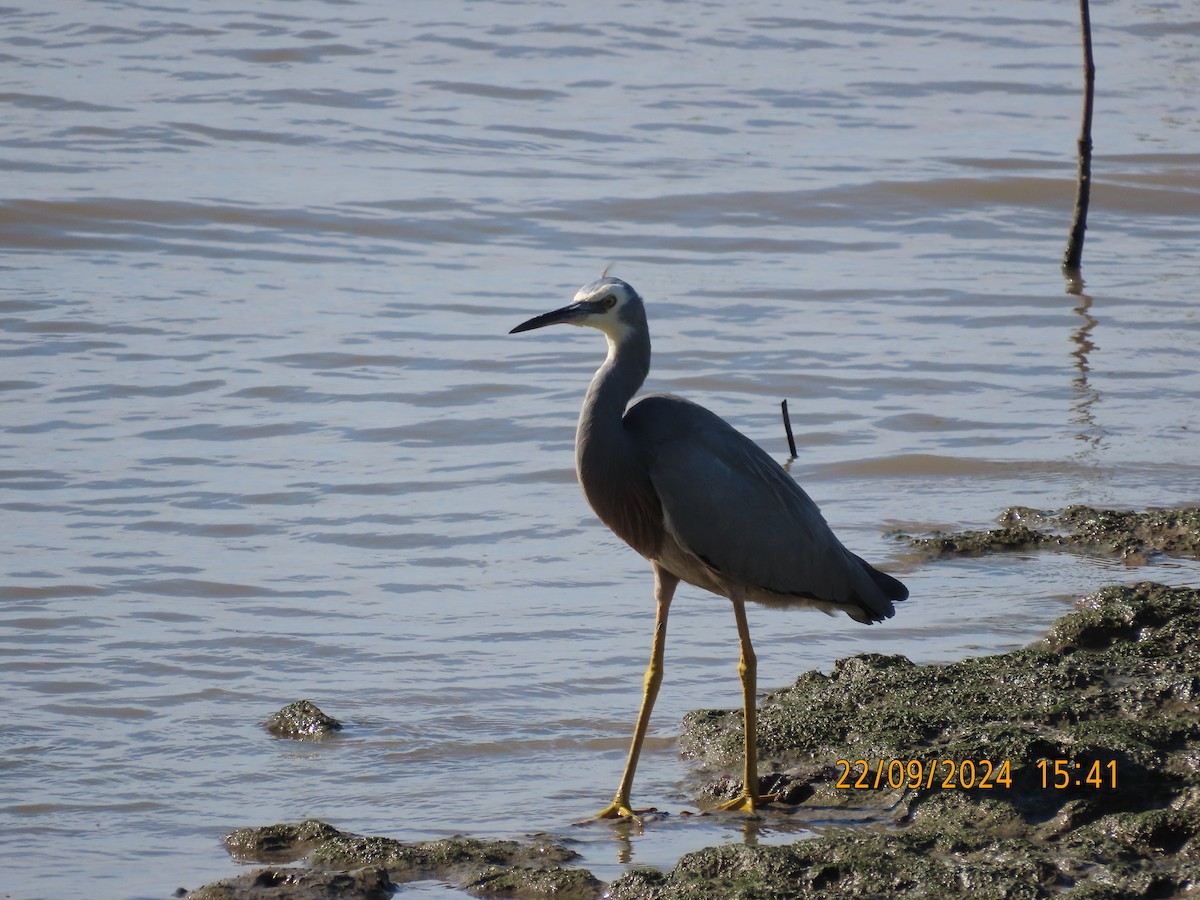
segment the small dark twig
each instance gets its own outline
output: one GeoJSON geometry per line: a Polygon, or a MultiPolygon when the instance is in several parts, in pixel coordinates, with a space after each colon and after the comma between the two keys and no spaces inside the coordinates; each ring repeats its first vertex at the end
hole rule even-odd
{"type": "Polygon", "coordinates": [[[790,452],[790,458],[793,459],[797,458],[797,452],[789,415],[787,401],[786,399],[781,402],[782,417],[790,452]]]}
{"type": "Polygon", "coordinates": [[[1078,166],[1076,199],[1069,239],[1063,258],[1063,268],[1068,275],[1078,277],[1080,271],[1090,196],[1092,144],[1091,132],[1094,94],[1095,66],[1093,58],[1089,7],[1088,0],[1080,0],[1080,8],[1084,69],[1084,101],[1081,128],[1078,140],[1078,166]]]}

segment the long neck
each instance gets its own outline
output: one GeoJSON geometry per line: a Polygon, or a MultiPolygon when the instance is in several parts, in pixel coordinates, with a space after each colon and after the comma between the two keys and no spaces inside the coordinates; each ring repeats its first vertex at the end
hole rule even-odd
{"type": "Polygon", "coordinates": [[[592,422],[615,420],[619,423],[629,402],[645,380],[650,368],[650,344],[648,335],[643,332],[634,332],[626,335],[620,343],[609,336],[609,352],[606,360],[594,375],[581,410],[578,437],[583,437],[585,430],[591,431],[592,422]]]}
{"type": "Polygon", "coordinates": [[[623,422],[626,406],[643,383],[650,367],[650,341],[645,329],[640,329],[626,334],[619,344],[610,337],[608,357],[593,378],[581,409],[576,438],[576,466],[580,483],[586,497],[598,516],[620,537],[645,557],[654,558],[661,541],[662,521],[661,508],[646,471],[646,466],[623,422]]]}

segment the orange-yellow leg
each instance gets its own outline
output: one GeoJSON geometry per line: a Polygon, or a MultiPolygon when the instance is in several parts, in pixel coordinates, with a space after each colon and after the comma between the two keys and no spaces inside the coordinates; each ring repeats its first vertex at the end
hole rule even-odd
{"type": "Polygon", "coordinates": [[[743,788],[740,796],[719,805],[717,809],[754,813],[763,805],[775,799],[775,794],[760,796],[758,789],[756,727],[756,689],[757,661],[751,641],[744,600],[739,594],[731,598],[733,604],[740,645],[739,675],[742,683],[744,709],[745,761],[743,788]]]}
{"type": "Polygon", "coordinates": [[[652,710],[662,681],[667,621],[670,604],[679,579],[656,565],[655,572],[656,619],[650,660],[644,676],[644,692],[624,773],[613,801],[592,819],[627,819],[640,824],[640,814],[654,810],[650,809],[634,810],[631,805],[630,795],[638,760],[647,731],[652,710]]]}

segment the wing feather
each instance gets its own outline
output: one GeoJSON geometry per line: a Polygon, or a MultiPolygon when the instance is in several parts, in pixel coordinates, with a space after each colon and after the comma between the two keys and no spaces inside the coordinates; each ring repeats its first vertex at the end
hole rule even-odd
{"type": "Polygon", "coordinates": [[[828,526],[815,503],[780,465],[758,446],[719,417],[700,406],[672,395],[648,394],[627,411],[624,422],[640,451],[663,508],[664,521],[682,547],[725,576],[748,588],[751,598],[784,603],[788,597],[813,599],[842,606],[850,615],[863,621],[879,620],[893,614],[891,599],[902,599],[903,585],[887,576],[882,584],[871,576],[880,574],[845,548],[828,526]]]}

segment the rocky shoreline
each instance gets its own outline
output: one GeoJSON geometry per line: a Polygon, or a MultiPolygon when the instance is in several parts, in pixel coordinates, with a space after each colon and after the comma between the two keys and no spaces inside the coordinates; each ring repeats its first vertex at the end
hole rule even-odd
{"type": "MultiPolygon", "coordinates": [[[[233,857],[266,866],[192,891],[194,900],[249,898],[384,898],[406,881],[437,878],[483,898],[713,898],[856,897],[1107,898],[1184,896],[1200,888],[1200,590],[1143,582],[1099,590],[1054,624],[1044,639],[1017,651],[948,664],[918,666],[902,656],[867,654],[840,660],[829,677],[812,671],[760,701],[759,734],[764,786],[793,808],[872,810],[879,826],[838,829],[785,846],[726,845],[686,854],[671,871],[633,870],[607,885],[571,863],[576,854],[562,841],[550,837],[518,842],[455,838],[416,844],[348,834],[318,821],[238,830],[225,838],[233,857]]],[[[1074,507],[1059,514],[1009,509],[997,530],[912,539],[915,546],[937,554],[990,552],[1010,547],[1073,546],[1138,560],[1158,551],[1200,557],[1200,510],[1167,510],[1127,513],[1074,507]]],[[[680,747],[698,766],[736,768],[742,745],[740,712],[708,709],[689,714],[681,728],[680,747]]],[[[723,778],[704,791],[713,800],[741,786],[723,778]]]]}

